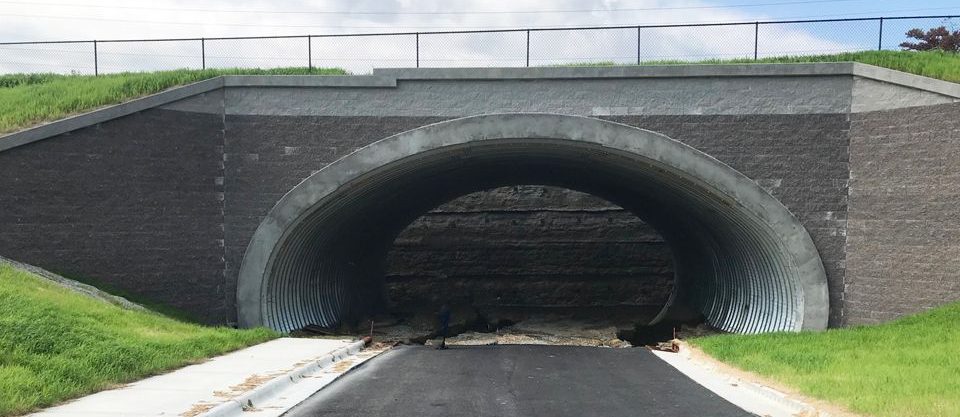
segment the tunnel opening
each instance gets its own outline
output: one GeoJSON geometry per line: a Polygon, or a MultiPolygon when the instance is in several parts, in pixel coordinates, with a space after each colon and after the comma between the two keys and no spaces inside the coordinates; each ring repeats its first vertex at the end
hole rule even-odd
{"type": "MultiPolygon", "coordinates": [[[[455,311],[454,343],[498,343],[523,337],[543,344],[552,341],[598,345],[624,344],[621,339],[637,342],[649,333],[681,324],[650,326],[670,300],[675,283],[672,251],[658,232],[630,211],[596,196],[564,188],[539,185],[514,185],[476,192],[453,199],[417,218],[398,235],[388,253],[384,271],[384,314],[378,321],[376,336],[403,341],[423,341],[436,330],[436,314],[445,303],[455,311]]],[[[668,339],[671,333],[660,331],[650,338],[668,339]]]]}
{"type": "Polygon", "coordinates": [[[650,322],[675,321],[701,316],[708,325],[723,331],[749,333],[825,328],[828,311],[826,277],[815,246],[804,228],[787,209],[752,180],[707,155],[663,135],[615,123],[583,117],[537,114],[509,114],[468,117],[427,126],[380,140],[318,171],[285,195],[262,221],[249,245],[241,266],[237,292],[239,322],[243,326],[265,325],[285,332],[309,324],[332,326],[356,322],[389,304],[384,292],[389,255],[398,237],[417,219],[444,203],[474,192],[518,184],[534,184],[573,190],[596,196],[629,211],[658,231],[673,257],[674,284],[666,305],[650,322]]]}

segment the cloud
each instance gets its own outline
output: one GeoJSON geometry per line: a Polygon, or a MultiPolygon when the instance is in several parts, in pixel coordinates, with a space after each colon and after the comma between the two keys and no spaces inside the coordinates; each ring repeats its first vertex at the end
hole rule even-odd
{"type": "MultiPolygon", "coordinates": [[[[700,1],[676,1],[656,0],[640,3],[624,0],[497,1],[465,0],[352,0],[271,2],[267,1],[160,1],[146,5],[164,10],[137,9],[141,3],[108,0],[92,3],[87,0],[46,0],[30,4],[25,0],[23,4],[1,4],[0,14],[6,14],[0,37],[20,40],[165,38],[418,31],[504,27],[546,27],[580,25],[624,25],[761,20],[767,17],[734,9],[699,8],[681,9],[677,7],[703,7],[711,5],[700,1]],[[632,9],[672,8],[668,10],[650,10],[580,13],[377,14],[273,13],[228,13],[221,10],[259,10],[321,12],[343,10],[392,12],[505,11],[632,9]],[[78,6],[57,6],[48,3],[70,3],[78,6]],[[100,20],[71,20],[75,16],[100,20]]],[[[638,29],[530,31],[530,65],[609,61],[621,63],[654,60],[695,60],[754,56],[754,26],[744,26],[638,29]]],[[[97,46],[97,67],[100,72],[130,71],[208,67],[253,67],[304,66],[308,64],[308,41],[304,38],[258,40],[210,40],[202,41],[132,42],[100,42],[97,46]]],[[[419,64],[423,66],[524,66],[527,60],[527,32],[505,32],[474,34],[420,34],[419,39],[419,64]]],[[[417,65],[417,35],[311,38],[309,51],[314,66],[338,66],[354,72],[367,72],[376,67],[411,67],[417,65]]],[[[92,43],[40,45],[0,46],[0,72],[34,72],[41,71],[91,73],[94,68],[92,43]]],[[[765,25],[760,32],[760,55],[823,53],[855,49],[859,45],[838,41],[842,36],[823,36],[825,32],[797,26],[772,28],[765,25]]]]}

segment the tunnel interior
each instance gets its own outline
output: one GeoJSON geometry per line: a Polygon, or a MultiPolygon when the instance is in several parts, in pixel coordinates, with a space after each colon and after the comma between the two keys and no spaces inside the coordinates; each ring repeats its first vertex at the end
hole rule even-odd
{"type": "MultiPolygon", "coordinates": [[[[261,224],[244,257],[238,289],[238,313],[242,326],[263,325],[285,331],[311,324],[331,326],[354,322],[387,309],[391,302],[386,293],[397,277],[396,242],[404,243],[404,230],[416,226],[419,219],[447,203],[480,191],[525,184],[567,189],[595,196],[631,214],[656,231],[670,254],[672,279],[667,300],[650,322],[683,320],[696,315],[718,330],[747,333],[824,328],[827,314],[825,278],[820,260],[805,230],[787,210],[751,180],[706,155],[662,135],[596,119],[547,115],[503,115],[461,119],[429,126],[376,142],[314,174],[285,196],[261,224]]],[[[420,293],[443,289],[427,285],[420,293]]]]}
{"type": "Polygon", "coordinates": [[[447,202],[416,219],[399,234],[388,253],[384,271],[384,323],[406,322],[432,328],[434,317],[444,304],[458,311],[457,321],[472,323],[471,330],[497,329],[505,324],[525,323],[524,330],[536,323],[537,331],[546,332],[558,321],[563,321],[563,327],[574,332],[574,326],[602,329],[633,330],[650,324],[666,306],[674,288],[673,254],[660,234],[634,214],[601,198],[564,188],[535,185],[515,185],[472,193],[447,202]]]}

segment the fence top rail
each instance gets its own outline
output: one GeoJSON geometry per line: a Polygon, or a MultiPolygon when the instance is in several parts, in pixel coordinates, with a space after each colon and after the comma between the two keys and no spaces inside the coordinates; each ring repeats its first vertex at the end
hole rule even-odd
{"type": "Polygon", "coordinates": [[[327,34],[320,34],[256,36],[170,38],[136,39],[74,40],[35,41],[0,42],[0,45],[74,44],[79,43],[167,42],[214,40],[243,40],[309,38],[360,37],[460,34],[568,31],[662,28],[705,27],[759,25],[846,22],[890,20],[923,19],[949,19],[960,18],[960,15],[916,15],[912,16],[892,16],[799,20],[778,20],[754,21],[677,24],[643,25],[597,26],[523,28],[475,30],[442,31],[386,32],[327,34]]]}

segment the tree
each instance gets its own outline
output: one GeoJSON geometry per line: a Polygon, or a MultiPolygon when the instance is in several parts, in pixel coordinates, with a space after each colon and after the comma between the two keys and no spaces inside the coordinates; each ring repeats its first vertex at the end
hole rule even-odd
{"type": "Polygon", "coordinates": [[[917,50],[921,51],[932,50],[941,50],[949,52],[960,52],[960,29],[952,32],[944,26],[939,27],[930,29],[925,32],[921,29],[916,28],[909,30],[906,34],[908,38],[918,39],[918,42],[904,42],[899,45],[906,50],[917,50]]]}

